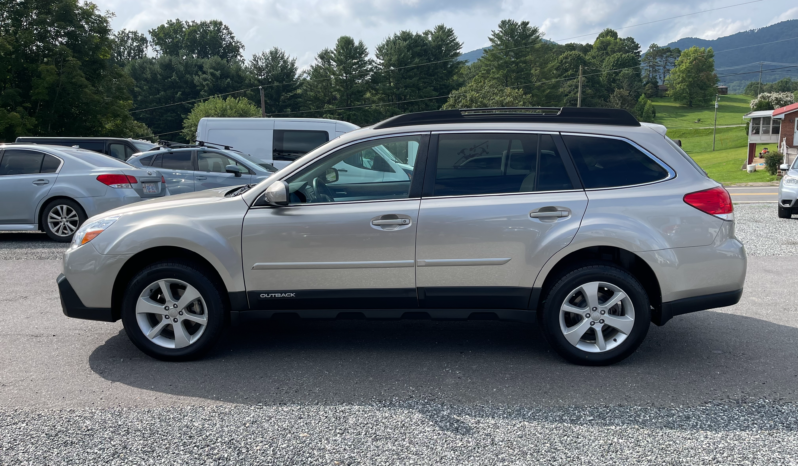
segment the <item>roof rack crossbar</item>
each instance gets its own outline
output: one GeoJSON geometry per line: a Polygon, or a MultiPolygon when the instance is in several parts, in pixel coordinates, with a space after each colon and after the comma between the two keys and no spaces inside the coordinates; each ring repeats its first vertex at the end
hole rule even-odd
{"type": "Polygon", "coordinates": [[[395,116],[374,125],[373,129],[391,128],[395,127],[461,123],[557,123],[626,126],[637,127],[641,126],[637,119],[626,110],[609,108],[543,107],[499,107],[495,108],[483,108],[433,111],[413,113],[395,116]]]}

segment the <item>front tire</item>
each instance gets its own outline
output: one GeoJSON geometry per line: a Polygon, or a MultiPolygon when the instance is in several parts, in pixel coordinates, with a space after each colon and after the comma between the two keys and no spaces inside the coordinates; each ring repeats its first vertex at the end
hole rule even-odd
{"type": "Polygon", "coordinates": [[[538,313],[538,321],[547,340],[560,355],[571,363],[593,366],[608,365],[621,361],[636,351],[646,336],[650,323],[650,304],[646,291],[636,279],[623,269],[610,265],[591,265],[575,269],[565,274],[552,286],[546,296],[542,311],[538,313]]]}
{"type": "Polygon", "coordinates": [[[53,241],[66,243],[71,242],[75,233],[87,218],[82,208],[77,202],[67,199],[57,199],[48,203],[42,211],[41,220],[41,228],[48,236],[53,241]]]}
{"type": "Polygon", "coordinates": [[[778,218],[784,219],[788,219],[792,217],[792,212],[791,208],[786,208],[780,205],[778,207],[778,218]]]}
{"type": "Polygon", "coordinates": [[[211,274],[193,263],[178,261],[165,261],[150,265],[133,277],[127,288],[122,305],[122,321],[128,337],[141,351],[152,357],[167,361],[182,361],[196,359],[208,351],[218,340],[223,330],[227,309],[223,285],[208,278],[211,274]]]}

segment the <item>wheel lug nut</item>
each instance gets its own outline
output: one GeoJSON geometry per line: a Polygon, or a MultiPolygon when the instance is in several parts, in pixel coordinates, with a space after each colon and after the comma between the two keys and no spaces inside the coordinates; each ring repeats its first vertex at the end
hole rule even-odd
{"type": "Polygon", "coordinates": [[[179,321],[177,320],[179,319],[175,318],[174,317],[173,322],[177,323],[179,321]]]}
{"type": "Polygon", "coordinates": [[[168,311],[169,310],[169,306],[168,305],[164,307],[165,308],[163,309],[168,311]]]}
{"type": "Polygon", "coordinates": [[[604,320],[602,319],[600,319],[599,322],[600,324],[604,324],[604,320]]]}
{"type": "Polygon", "coordinates": [[[599,312],[601,313],[599,314],[604,315],[605,313],[605,311],[603,310],[599,312]]]}
{"type": "Polygon", "coordinates": [[[593,306],[592,311],[596,311],[597,309],[598,308],[594,307],[593,306]]]}
{"type": "Polygon", "coordinates": [[[594,326],[595,324],[595,322],[591,321],[590,324],[590,326],[594,326]]]}
{"type": "Polygon", "coordinates": [[[177,303],[173,304],[173,308],[177,308],[179,306],[176,304],[177,303]]]}
{"type": "Polygon", "coordinates": [[[183,311],[179,311],[179,315],[183,315],[183,311]]]}
{"type": "Polygon", "coordinates": [[[585,316],[586,318],[590,318],[591,316],[591,314],[590,313],[586,313],[585,316]]]}

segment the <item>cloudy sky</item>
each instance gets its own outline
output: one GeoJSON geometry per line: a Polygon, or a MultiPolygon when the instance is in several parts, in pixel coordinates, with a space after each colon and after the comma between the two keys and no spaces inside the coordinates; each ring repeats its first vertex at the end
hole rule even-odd
{"type": "Polygon", "coordinates": [[[246,47],[245,57],[276,46],[297,57],[300,65],[307,66],[321,49],[332,45],[340,35],[349,35],[364,41],[371,50],[386,37],[401,30],[423,31],[441,23],[453,28],[464,45],[464,52],[487,46],[490,33],[502,19],[526,20],[540,27],[548,39],[567,42],[573,41],[590,42],[605,27],[616,28],[623,36],[632,35],[645,49],[651,42],[663,45],[680,38],[690,36],[711,39],[789,19],[798,19],[798,4],[793,0],[713,0],[707,1],[691,0],[457,0],[104,0],[92,0],[103,10],[110,10],[116,15],[112,22],[114,29],[133,29],[144,32],[170,19],[199,20],[218,19],[229,25],[246,47]],[[631,26],[681,15],[691,15],[636,27],[631,26]],[[712,9],[717,10],[699,14],[689,14],[712,9]]]}

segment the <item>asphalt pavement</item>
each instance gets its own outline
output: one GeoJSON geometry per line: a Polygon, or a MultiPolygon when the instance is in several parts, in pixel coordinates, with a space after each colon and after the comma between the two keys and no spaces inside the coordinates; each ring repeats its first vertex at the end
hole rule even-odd
{"type": "Polygon", "coordinates": [[[32,234],[0,237],[0,464],[176,463],[299,464],[798,464],[798,308],[793,277],[798,275],[798,218],[778,220],[770,205],[738,205],[738,233],[749,251],[748,276],[742,301],[736,306],[677,317],[663,327],[652,326],[638,353],[612,367],[586,368],[567,364],[548,348],[537,325],[489,321],[441,322],[418,320],[379,322],[354,320],[261,322],[229,330],[219,345],[203,360],[187,363],[163,363],[144,356],[128,341],[120,322],[112,324],[68,319],[62,315],[54,279],[60,271],[59,248],[32,234]]]}
{"type": "Polygon", "coordinates": [[[778,200],[778,186],[768,186],[764,187],[727,187],[726,189],[731,195],[733,203],[776,203],[778,200]]]}

